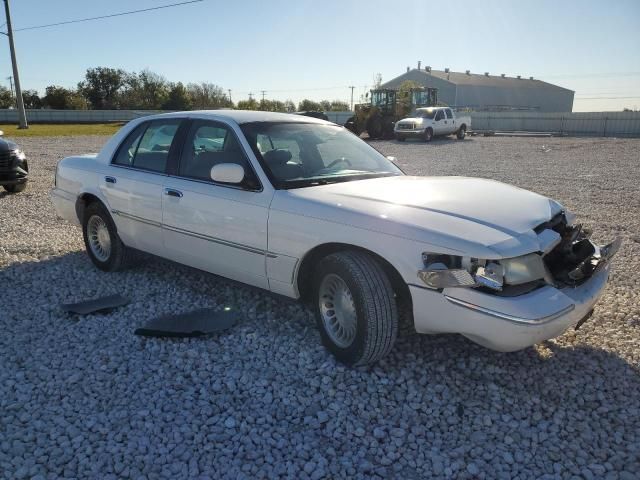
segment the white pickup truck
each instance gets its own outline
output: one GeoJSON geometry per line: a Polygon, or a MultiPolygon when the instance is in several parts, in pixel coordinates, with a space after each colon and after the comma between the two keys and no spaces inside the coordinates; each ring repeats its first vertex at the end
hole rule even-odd
{"type": "Polygon", "coordinates": [[[457,138],[461,140],[465,138],[466,132],[471,128],[471,119],[469,115],[462,115],[458,114],[448,107],[432,107],[428,108],[417,108],[414,117],[405,118],[395,123],[394,130],[394,135],[397,140],[402,141],[410,137],[422,138],[425,142],[430,142],[434,136],[438,136],[456,134],[457,138]]]}

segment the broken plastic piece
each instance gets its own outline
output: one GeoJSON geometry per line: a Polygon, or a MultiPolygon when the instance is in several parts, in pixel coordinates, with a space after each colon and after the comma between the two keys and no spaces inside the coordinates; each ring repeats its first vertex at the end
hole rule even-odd
{"type": "Polygon", "coordinates": [[[232,327],[236,322],[239,314],[229,307],[225,307],[223,312],[212,308],[205,308],[185,313],[174,315],[165,315],[152,320],[144,327],[136,329],[134,333],[138,335],[154,337],[196,337],[219,332],[232,327]]]}
{"type": "Polygon", "coordinates": [[[83,315],[94,313],[103,313],[118,307],[126,305],[131,302],[130,300],[118,294],[107,296],[76,303],[71,303],[61,304],[60,307],[65,311],[71,313],[83,315]]]}

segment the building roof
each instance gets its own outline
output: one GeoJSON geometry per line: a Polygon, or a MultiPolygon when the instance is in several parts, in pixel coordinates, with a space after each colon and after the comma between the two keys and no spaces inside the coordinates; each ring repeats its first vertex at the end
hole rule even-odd
{"type": "Polygon", "coordinates": [[[430,71],[413,69],[389,81],[382,85],[393,84],[398,80],[408,73],[412,73],[414,79],[416,74],[424,76],[425,81],[432,77],[457,85],[462,85],[492,87],[527,88],[548,88],[572,91],[540,80],[524,77],[520,78],[497,75],[486,75],[482,73],[448,72],[433,69],[430,71]]]}

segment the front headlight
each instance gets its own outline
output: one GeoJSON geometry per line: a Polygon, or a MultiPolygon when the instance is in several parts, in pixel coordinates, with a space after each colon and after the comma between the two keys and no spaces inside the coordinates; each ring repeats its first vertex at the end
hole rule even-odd
{"type": "Polygon", "coordinates": [[[535,280],[545,278],[548,273],[541,255],[534,253],[514,258],[499,260],[504,269],[504,282],[513,285],[517,285],[529,282],[535,280]]]}
{"type": "Polygon", "coordinates": [[[25,154],[22,150],[18,149],[13,151],[13,155],[17,158],[22,161],[26,159],[26,155],[25,154]]]}
{"type": "Polygon", "coordinates": [[[425,269],[418,271],[418,276],[428,288],[439,289],[457,287],[484,287],[498,291],[502,290],[505,284],[512,285],[517,285],[541,279],[550,280],[550,276],[540,255],[534,253],[515,258],[496,260],[486,260],[469,257],[436,254],[424,252],[422,256],[425,269]]]}

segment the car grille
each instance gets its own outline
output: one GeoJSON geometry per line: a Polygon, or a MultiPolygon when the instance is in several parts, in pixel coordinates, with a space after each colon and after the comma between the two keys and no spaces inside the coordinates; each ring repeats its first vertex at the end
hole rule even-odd
{"type": "Polygon", "coordinates": [[[13,155],[14,157],[13,152],[10,151],[6,152],[0,152],[0,168],[8,168],[12,163],[13,155]]]}
{"type": "Polygon", "coordinates": [[[399,123],[398,125],[398,129],[409,130],[411,130],[415,128],[415,124],[411,123],[399,123]]]}

